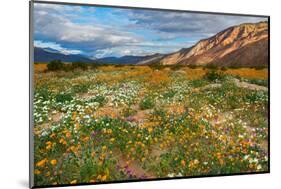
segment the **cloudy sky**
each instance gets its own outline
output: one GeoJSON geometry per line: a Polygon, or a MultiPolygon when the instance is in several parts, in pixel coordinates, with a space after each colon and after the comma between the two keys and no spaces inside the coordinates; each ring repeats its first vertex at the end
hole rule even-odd
{"type": "Polygon", "coordinates": [[[150,10],[126,9],[102,7],[46,4],[35,3],[34,14],[34,45],[38,47],[49,48],[55,49],[65,54],[82,54],[94,58],[98,58],[112,56],[120,57],[126,55],[145,55],[157,53],[168,53],[192,46],[201,39],[207,38],[228,27],[243,23],[265,21],[265,18],[256,17],[232,16],[208,14],[173,12],[150,10]]]}

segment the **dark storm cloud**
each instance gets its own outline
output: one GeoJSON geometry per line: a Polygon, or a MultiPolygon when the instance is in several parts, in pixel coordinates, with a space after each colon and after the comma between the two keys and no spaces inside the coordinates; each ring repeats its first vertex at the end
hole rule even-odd
{"type": "Polygon", "coordinates": [[[144,10],[132,10],[128,15],[130,20],[135,23],[130,26],[137,28],[144,28],[154,30],[165,34],[169,34],[175,37],[181,37],[179,36],[190,37],[207,37],[227,28],[231,26],[236,25],[243,23],[253,23],[266,20],[265,18],[240,16],[220,15],[208,14],[185,12],[175,12],[144,10]]]}

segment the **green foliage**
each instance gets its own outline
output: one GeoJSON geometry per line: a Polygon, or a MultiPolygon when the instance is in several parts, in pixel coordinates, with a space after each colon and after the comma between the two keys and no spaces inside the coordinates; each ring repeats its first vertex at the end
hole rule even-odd
{"type": "Polygon", "coordinates": [[[188,68],[194,69],[198,68],[198,66],[194,64],[191,64],[187,66],[190,67],[188,68]]]}
{"type": "Polygon", "coordinates": [[[106,102],[106,98],[105,97],[101,95],[98,95],[88,100],[91,102],[97,102],[101,105],[104,105],[106,102]]]}
{"type": "Polygon", "coordinates": [[[48,87],[44,86],[42,87],[41,87],[36,90],[36,95],[37,93],[39,97],[44,101],[50,100],[49,99],[51,95],[51,93],[48,89],[48,87]]]}
{"type": "Polygon", "coordinates": [[[266,86],[267,87],[269,83],[268,84],[268,80],[258,79],[244,79],[245,81],[249,83],[258,85],[262,86],[266,86]]]}
{"type": "Polygon", "coordinates": [[[156,70],[161,70],[165,68],[165,66],[160,64],[161,63],[156,63],[148,65],[151,69],[156,70]]]}
{"type": "Polygon", "coordinates": [[[180,69],[184,66],[183,65],[177,64],[170,66],[171,69],[175,71],[180,69]]]}
{"type": "Polygon", "coordinates": [[[89,66],[90,69],[97,69],[100,65],[97,63],[90,63],[89,66]]]}
{"type": "Polygon", "coordinates": [[[155,105],[155,104],[154,100],[150,97],[144,97],[146,98],[142,99],[139,105],[141,110],[150,109],[154,107],[155,105]]]}
{"type": "Polygon", "coordinates": [[[71,64],[71,68],[72,70],[77,69],[87,70],[88,68],[88,64],[81,62],[74,62],[71,64]]]}
{"type": "Polygon", "coordinates": [[[205,67],[212,70],[217,70],[218,68],[218,66],[214,64],[207,64],[205,67]]]}
{"type": "Polygon", "coordinates": [[[168,91],[164,93],[163,96],[165,98],[173,98],[176,94],[176,92],[174,91],[168,91]]]}
{"type": "Polygon", "coordinates": [[[72,89],[74,93],[84,93],[88,92],[89,84],[82,84],[78,85],[74,85],[72,88],[72,89]]]}
{"type": "Polygon", "coordinates": [[[212,70],[210,71],[209,71],[205,74],[204,78],[209,81],[214,82],[216,82],[221,80],[225,77],[224,76],[216,71],[212,70]]]}
{"type": "Polygon", "coordinates": [[[130,107],[127,108],[125,108],[122,113],[123,113],[124,117],[127,117],[133,115],[137,113],[138,112],[130,107]]]}
{"type": "Polygon", "coordinates": [[[62,60],[54,60],[50,62],[47,66],[48,70],[53,71],[62,70],[64,66],[64,64],[60,61],[62,60]]]}
{"type": "Polygon", "coordinates": [[[221,67],[221,71],[226,71],[228,69],[225,67],[221,67]]]}
{"type": "Polygon", "coordinates": [[[68,102],[72,100],[73,98],[71,94],[67,93],[60,93],[56,95],[55,98],[56,102],[64,103],[68,101],[68,102]]]}

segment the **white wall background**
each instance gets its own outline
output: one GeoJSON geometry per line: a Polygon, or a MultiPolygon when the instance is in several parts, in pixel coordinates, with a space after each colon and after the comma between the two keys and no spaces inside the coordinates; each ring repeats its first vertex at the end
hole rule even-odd
{"type": "MultiPolygon", "coordinates": [[[[5,1],[1,1],[0,12],[0,120],[0,188],[28,188],[28,164],[29,160],[28,153],[28,145],[29,93],[29,77],[28,46],[29,26],[28,17],[29,13],[28,4],[28,0],[9,0],[5,1]]],[[[226,188],[230,189],[245,188],[280,188],[281,176],[281,155],[280,144],[281,127],[279,118],[281,113],[280,109],[281,105],[280,100],[281,94],[280,79],[281,63],[279,58],[280,52],[281,20],[281,12],[278,0],[205,0],[173,0],[169,1],[159,0],[64,0],[69,2],[92,3],[101,4],[146,7],[191,10],[240,13],[271,15],[271,173],[263,175],[235,176],[228,177],[204,178],[177,180],[114,184],[90,186],[82,186],[78,188],[87,188],[108,189],[113,187],[119,189],[132,188],[136,189],[151,188],[171,189],[172,188],[194,188],[198,189],[205,188],[226,188]]]]}

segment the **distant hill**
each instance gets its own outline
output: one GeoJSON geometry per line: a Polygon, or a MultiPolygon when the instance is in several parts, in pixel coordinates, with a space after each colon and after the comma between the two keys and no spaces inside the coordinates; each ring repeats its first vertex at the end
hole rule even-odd
{"type": "MultiPolygon", "coordinates": [[[[207,39],[201,40],[196,44],[192,47],[180,50],[180,51],[163,56],[159,61],[160,64],[166,65],[183,64],[188,65],[192,64],[197,65],[201,65],[214,64],[220,66],[240,66],[244,67],[253,66],[268,66],[268,22],[261,22],[254,24],[243,24],[236,26],[230,27],[207,39]]],[[[152,64],[155,62],[147,62],[147,64],[152,64]]]]}
{"type": "Polygon", "coordinates": [[[122,65],[131,64],[141,64],[141,63],[156,57],[163,56],[159,54],[152,54],[154,55],[140,56],[131,56],[113,57],[107,57],[94,60],[99,63],[108,64],[124,64],[122,65]]]}
{"type": "Polygon", "coordinates": [[[91,59],[81,55],[67,55],[63,54],[56,50],[49,48],[43,48],[35,47],[34,50],[34,62],[49,62],[53,60],[60,60],[63,62],[76,62],[78,61],[88,63],[94,62],[91,59]]]}

